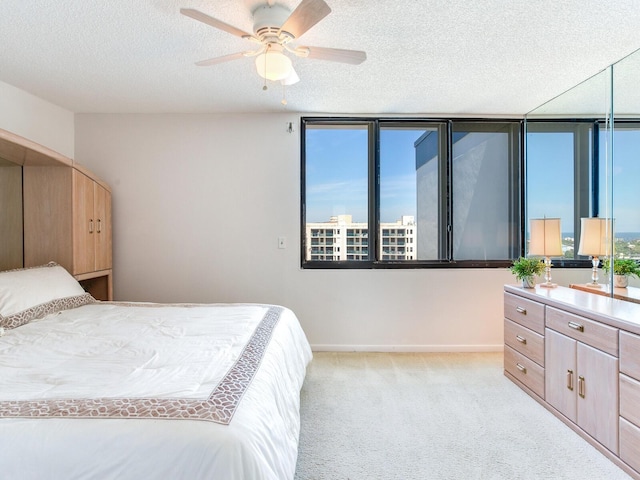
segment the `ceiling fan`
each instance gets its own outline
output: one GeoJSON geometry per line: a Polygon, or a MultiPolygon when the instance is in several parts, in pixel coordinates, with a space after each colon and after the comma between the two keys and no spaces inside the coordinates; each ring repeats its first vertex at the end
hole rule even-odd
{"type": "Polygon", "coordinates": [[[254,57],[258,74],[265,79],[264,89],[266,89],[266,80],[278,81],[285,85],[296,83],[299,79],[294,69],[290,58],[285,53],[293,54],[295,56],[353,64],[361,64],[366,58],[366,53],[362,51],[306,46],[294,46],[292,43],[329,14],[331,10],[324,0],[302,0],[293,12],[272,0],[258,7],[253,12],[253,35],[195,9],[183,8],[179,10],[182,14],[218,29],[258,44],[257,49],[234,53],[196,62],[197,66],[209,66],[245,57],[254,57]]]}

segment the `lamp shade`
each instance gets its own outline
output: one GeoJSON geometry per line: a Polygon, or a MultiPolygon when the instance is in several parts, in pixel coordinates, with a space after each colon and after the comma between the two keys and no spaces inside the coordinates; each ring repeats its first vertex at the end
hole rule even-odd
{"type": "Polygon", "coordinates": [[[528,252],[531,255],[539,255],[548,257],[553,256],[559,256],[563,255],[561,234],[561,218],[545,218],[541,219],[530,219],[530,240],[528,252]]]}
{"type": "Polygon", "coordinates": [[[255,61],[257,73],[262,77],[272,81],[283,80],[290,76],[293,69],[291,59],[284,54],[282,52],[278,45],[274,45],[263,53],[257,56],[255,61]]]}
{"type": "Polygon", "coordinates": [[[612,224],[611,219],[603,218],[581,218],[581,227],[580,240],[578,254],[597,257],[609,255],[611,246],[612,230],[612,224]]]}

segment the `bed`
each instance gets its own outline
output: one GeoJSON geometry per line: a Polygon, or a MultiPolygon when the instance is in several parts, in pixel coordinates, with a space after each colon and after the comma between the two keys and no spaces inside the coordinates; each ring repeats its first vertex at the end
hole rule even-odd
{"type": "Polygon", "coordinates": [[[60,265],[51,265],[0,273],[0,466],[2,478],[21,479],[139,478],[240,479],[293,479],[295,472],[300,424],[299,394],[312,351],[292,310],[274,305],[240,304],[170,304],[97,302],[60,265]]]}

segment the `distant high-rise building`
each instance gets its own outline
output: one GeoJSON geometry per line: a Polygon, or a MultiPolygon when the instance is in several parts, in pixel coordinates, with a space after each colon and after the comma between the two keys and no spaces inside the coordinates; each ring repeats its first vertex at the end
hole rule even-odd
{"type": "MultiPolygon", "coordinates": [[[[306,257],[307,261],[360,261],[369,259],[369,236],[367,223],[353,222],[352,215],[332,216],[328,222],[306,223],[306,244],[307,248],[306,257]]],[[[380,224],[380,242],[378,254],[378,258],[382,260],[415,260],[416,244],[415,246],[416,227],[413,216],[403,216],[397,222],[380,224]]]]}

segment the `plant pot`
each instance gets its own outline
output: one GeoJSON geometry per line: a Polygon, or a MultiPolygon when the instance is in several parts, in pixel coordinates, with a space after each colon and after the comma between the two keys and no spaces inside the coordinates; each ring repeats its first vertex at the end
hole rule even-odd
{"type": "Polygon", "coordinates": [[[522,279],[522,284],[523,288],[535,288],[536,280],[535,282],[535,277],[531,276],[533,277],[526,277],[522,279]]]}
{"type": "Polygon", "coordinates": [[[614,279],[613,283],[615,288],[626,288],[628,285],[628,276],[624,275],[618,275],[614,274],[614,279]]]}

